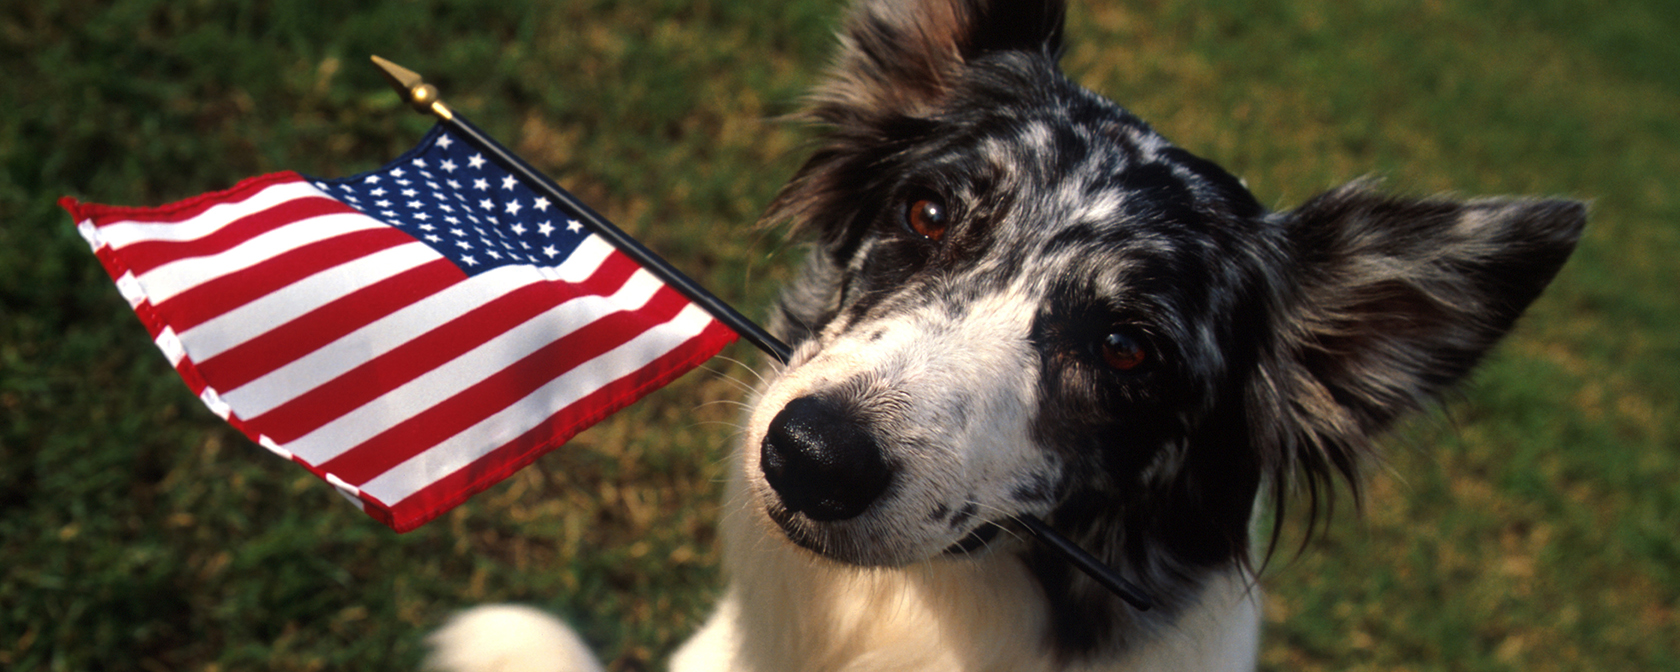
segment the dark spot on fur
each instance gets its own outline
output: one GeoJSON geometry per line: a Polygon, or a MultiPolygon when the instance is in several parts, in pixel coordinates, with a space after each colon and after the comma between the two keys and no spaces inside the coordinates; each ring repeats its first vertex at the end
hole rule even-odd
{"type": "Polygon", "coordinates": [[[978,506],[971,502],[966,504],[953,516],[949,522],[950,527],[957,528],[961,527],[974,517],[978,510],[978,506]]]}
{"type": "Polygon", "coordinates": [[[939,522],[945,519],[951,512],[950,506],[940,502],[933,510],[929,516],[930,522],[939,522]]]}
{"type": "Polygon", "coordinates": [[[1034,474],[1027,481],[1017,484],[1010,494],[1015,501],[1024,503],[1039,502],[1046,502],[1052,500],[1054,494],[1051,480],[1043,474],[1034,474]]]}

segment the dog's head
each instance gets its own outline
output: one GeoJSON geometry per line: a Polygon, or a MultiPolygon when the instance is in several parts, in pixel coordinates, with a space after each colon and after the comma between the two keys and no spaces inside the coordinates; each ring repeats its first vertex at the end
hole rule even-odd
{"type": "Polygon", "coordinates": [[[1460,379],[1538,294],[1567,258],[1584,222],[1580,204],[1540,200],[1419,200],[1384,197],[1362,183],[1339,188],[1289,212],[1269,212],[1230,173],[1175,146],[1119,106],[1070,82],[1056,69],[1064,18],[1061,3],[971,0],[863,1],[842,35],[843,51],[809,111],[825,129],[818,148],[773,205],[769,217],[791,221],[816,241],[806,267],[781,300],[776,325],[797,350],[782,375],[768,384],[749,422],[745,463],[752,503],[795,542],[824,556],[859,565],[900,565],[977,547],[1018,514],[1040,516],[1104,558],[1147,580],[1246,558],[1251,511],[1262,486],[1303,483],[1316,494],[1335,476],[1355,476],[1371,435],[1460,379]]]}

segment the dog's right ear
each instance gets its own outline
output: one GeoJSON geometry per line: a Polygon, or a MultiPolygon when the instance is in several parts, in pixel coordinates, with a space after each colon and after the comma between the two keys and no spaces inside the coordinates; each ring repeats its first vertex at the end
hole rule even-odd
{"type": "Polygon", "coordinates": [[[840,126],[859,121],[856,115],[876,119],[890,116],[923,117],[945,99],[966,63],[985,54],[1002,51],[1025,51],[1056,59],[1061,52],[1065,6],[1061,0],[864,0],[858,3],[841,35],[842,49],[826,83],[817,89],[815,113],[824,122],[840,126]]]}
{"type": "Polygon", "coordinates": [[[1465,376],[1549,283],[1573,250],[1586,222],[1586,206],[1574,201],[1534,199],[1411,199],[1377,194],[1368,183],[1357,182],[1322,195],[1291,213],[1282,213],[1290,275],[1279,279],[1279,318],[1271,331],[1274,345],[1264,356],[1249,403],[1255,417],[1264,419],[1259,439],[1279,488],[1293,477],[1303,477],[1315,500],[1332,476],[1345,476],[1357,496],[1359,466],[1369,453],[1369,440],[1402,414],[1425,406],[1465,376]]]}
{"type": "Polygon", "coordinates": [[[850,210],[836,206],[856,196],[880,177],[879,162],[901,148],[907,137],[914,137],[954,94],[969,65],[991,54],[1014,52],[1054,62],[1061,52],[1065,7],[1062,0],[860,0],[840,35],[841,48],[824,81],[815,88],[802,117],[823,127],[823,133],[809,160],[779,193],[766,212],[762,223],[798,222],[797,230],[816,233],[829,245],[844,237],[848,221],[834,216],[850,210]]]}

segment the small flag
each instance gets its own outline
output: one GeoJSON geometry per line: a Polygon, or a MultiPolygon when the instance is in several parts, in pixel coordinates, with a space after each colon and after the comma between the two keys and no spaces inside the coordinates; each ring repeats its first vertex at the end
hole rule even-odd
{"type": "Polygon", "coordinates": [[[369,514],[400,532],[413,529],[515,472],[591,425],[699,365],[735,339],[735,333],[588,230],[577,213],[550,201],[440,125],[419,146],[379,170],[347,178],[315,180],[290,171],[251,178],[230,188],[154,209],[60,201],[163,352],[206,406],[261,445],[324,478],[369,514]]]}

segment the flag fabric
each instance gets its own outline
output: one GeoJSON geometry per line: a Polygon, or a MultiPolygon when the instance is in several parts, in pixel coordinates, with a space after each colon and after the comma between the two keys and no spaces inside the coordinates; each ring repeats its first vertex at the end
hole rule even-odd
{"type": "Polygon", "coordinates": [[[116,207],[62,199],[81,232],[174,368],[207,406],[259,444],[329,482],[369,514],[400,532],[415,528],[518,470],[586,428],[707,360],[737,336],[586,228],[577,213],[550,201],[439,125],[416,148],[378,170],[346,178],[314,179],[289,171],[247,179],[230,189],[155,208],[116,207]]]}

